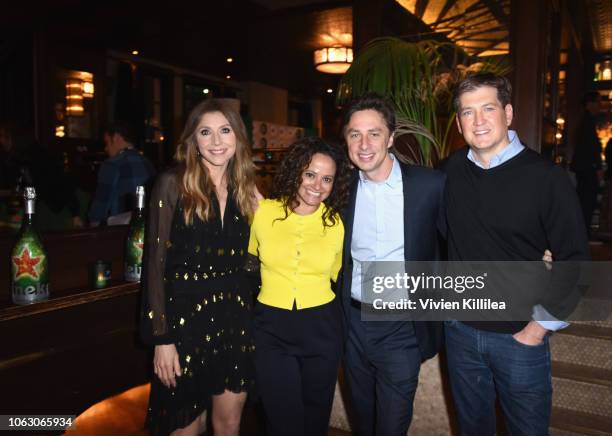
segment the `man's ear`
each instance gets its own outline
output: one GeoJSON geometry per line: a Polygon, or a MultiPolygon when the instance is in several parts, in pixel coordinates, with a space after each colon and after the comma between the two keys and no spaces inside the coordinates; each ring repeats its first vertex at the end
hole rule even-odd
{"type": "Polygon", "coordinates": [[[394,133],[392,133],[389,138],[387,148],[388,149],[392,147],[394,139],[394,133]]]}
{"type": "Polygon", "coordinates": [[[513,116],[513,108],[511,104],[507,104],[504,109],[506,118],[506,122],[507,126],[510,126],[511,122],[512,124],[513,116]]]}
{"type": "Polygon", "coordinates": [[[456,122],[459,133],[463,135],[461,124],[459,119],[459,115],[457,114],[456,113],[455,118],[456,122]]]}

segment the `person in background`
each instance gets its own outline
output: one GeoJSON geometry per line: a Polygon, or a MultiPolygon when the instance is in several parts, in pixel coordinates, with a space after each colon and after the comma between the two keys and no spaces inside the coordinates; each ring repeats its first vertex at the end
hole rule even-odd
{"type": "Polygon", "coordinates": [[[175,155],[176,167],[159,175],[150,197],[149,217],[145,247],[141,332],[144,343],[154,346],[153,376],[146,424],[152,435],[199,435],[203,413],[212,407],[212,424],[215,435],[238,436],[242,409],[249,389],[253,383],[251,319],[252,290],[246,285],[245,266],[249,236],[249,223],[260,197],[255,185],[255,176],[245,127],[239,115],[227,103],[211,99],[198,104],[189,114],[175,155]]]}
{"type": "Polygon", "coordinates": [[[584,113],[575,135],[573,156],[570,168],[576,175],[576,190],[579,198],[585,225],[589,233],[594,210],[597,204],[597,195],[599,188],[599,184],[603,177],[601,154],[602,148],[596,129],[597,115],[599,114],[601,97],[597,91],[591,91],[584,95],[582,101],[584,108],[584,113]]]}
{"type": "Polygon", "coordinates": [[[339,214],[348,198],[349,165],[343,150],[315,137],[308,137],[293,143],[278,169],[270,199],[261,202],[253,220],[249,245],[249,254],[259,257],[262,284],[254,311],[255,362],[257,389],[260,394],[267,419],[268,434],[275,436],[327,436],[330,415],[342,348],[342,322],[337,298],[331,287],[331,282],[336,280],[341,263],[344,228],[339,214]]]}
{"type": "Polygon", "coordinates": [[[134,145],[135,139],[133,131],[130,125],[122,121],[118,121],[105,128],[104,133],[105,152],[109,156],[102,164],[99,169],[96,189],[89,212],[89,218],[91,226],[96,226],[112,216],[131,211],[134,207],[136,186],[147,185],[152,179],[155,173],[153,165],[137,151],[134,145]]]}

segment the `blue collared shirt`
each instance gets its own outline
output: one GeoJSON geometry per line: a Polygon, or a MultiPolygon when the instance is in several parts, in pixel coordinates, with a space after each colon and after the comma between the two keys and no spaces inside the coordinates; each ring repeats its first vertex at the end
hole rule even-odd
{"type": "Polygon", "coordinates": [[[144,156],[139,154],[136,149],[126,149],[115,156],[109,158],[102,163],[99,170],[96,191],[89,212],[89,217],[92,222],[99,222],[111,216],[132,210],[135,205],[135,194],[137,185],[146,185],[156,172],[153,166],[144,156]]]}
{"type": "MultiPolygon", "coordinates": [[[[491,158],[488,169],[491,169],[504,163],[516,156],[525,148],[521,143],[516,132],[512,130],[508,130],[508,138],[510,142],[501,152],[491,158]]],[[[569,326],[569,323],[558,320],[554,317],[541,305],[535,305],[532,316],[537,319],[539,324],[547,330],[556,331],[569,326]]],[[[474,156],[472,149],[470,149],[467,154],[467,158],[480,168],[486,169],[474,156]]]]}
{"type": "Polygon", "coordinates": [[[359,172],[359,179],[356,200],[351,247],[351,253],[353,264],[351,294],[352,298],[363,302],[361,292],[362,274],[361,262],[372,261],[404,261],[404,208],[402,175],[400,165],[394,156],[390,155],[393,161],[392,169],[386,180],[381,182],[375,182],[367,179],[362,171],[359,172]]]}
{"type": "MultiPolygon", "coordinates": [[[[491,158],[488,169],[491,169],[506,162],[520,153],[525,147],[521,143],[516,132],[512,130],[508,130],[508,138],[510,142],[500,153],[491,158]]],[[[480,168],[486,169],[475,157],[471,147],[467,154],[467,158],[480,168]]]]}

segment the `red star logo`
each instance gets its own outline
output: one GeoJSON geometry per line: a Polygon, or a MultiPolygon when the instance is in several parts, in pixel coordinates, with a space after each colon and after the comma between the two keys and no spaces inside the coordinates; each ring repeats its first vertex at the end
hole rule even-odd
{"type": "Polygon", "coordinates": [[[25,247],[22,252],[20,256],[16,256],[12,258],[13,262],[18,269],[16,275],[17,278],[25,274],[29,275],[35,279],[39,277],[37,272],[35,268],[41,261],[42,256],[31,257],[31,254],[27,247],[25,247]]]}

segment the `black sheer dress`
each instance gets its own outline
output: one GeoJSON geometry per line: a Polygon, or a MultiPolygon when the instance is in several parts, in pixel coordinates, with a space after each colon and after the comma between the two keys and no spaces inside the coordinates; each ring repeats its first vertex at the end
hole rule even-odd
{"type": "Polygon", "coordinates": [[[188,425],[209,406],[211,395],[220,394],[227,390],[237,393],[247,391],[253,383],[252,354],[254,347],[250,333],[251,321],[252,287],[247,284],[244,273],[249,235],[249,223],[239,212],[230,190],[222,224],[217,199],[213,199],[213,216],[205,224],[195,214],[193,225],[187,226],[184,221],[182,208],[178,195],[176,171],[167,171],[159,176],[151,196],[146,242],[143,287],[142,335],[145,342],[152,345],[175,344],[178,352],[182,374],[177,380],[177,388],[166,388],[157,376],[153,375],[146,425],[152,434],[166,434],[188,425]]]}

